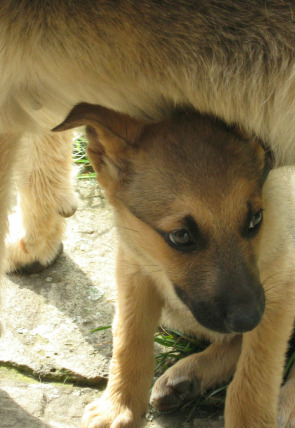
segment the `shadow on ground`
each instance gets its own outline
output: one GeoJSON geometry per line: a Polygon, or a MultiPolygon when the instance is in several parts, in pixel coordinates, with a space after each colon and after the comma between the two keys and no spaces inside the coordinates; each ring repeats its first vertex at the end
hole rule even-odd
{"type": "Polygon", "coordinates": [[[14,428],[18,427],[27,428],[49,428],[50,426],[44,423],[39,419],[34,417],[26,411],[20,406],[4,391],[0,389],[0,401],[1,405],[0,408],[0,412],[1,428],[14,428]]]}

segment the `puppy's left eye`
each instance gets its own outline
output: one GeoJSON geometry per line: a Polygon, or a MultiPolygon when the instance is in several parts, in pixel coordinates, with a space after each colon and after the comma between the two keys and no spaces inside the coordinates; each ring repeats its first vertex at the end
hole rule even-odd
{"type": "Polygon", "coordinates": [[[253,231],[262,221],[262,210],[260,210],[254,215],[253,215],[249,224],[249,231],[253,231]]]}
{"type": "Polygon", "coordinates": [[[168,237],[172,244],[173,244],[176,246],[186,247],[191,245],[195,243],[194,242],[191,237],[189,232],[185,229],[178,229],[180,230],[175,230],[169,233],[168,237]]]}

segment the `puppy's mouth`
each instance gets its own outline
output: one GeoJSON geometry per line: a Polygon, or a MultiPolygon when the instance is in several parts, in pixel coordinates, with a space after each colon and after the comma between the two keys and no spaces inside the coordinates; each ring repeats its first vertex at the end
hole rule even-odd
{"type": "Polygon", "coordinates": [[[206,300],[197,300],[195,296],[192,298],[187,291],[174,283],[174,288],[179,298],[190,310],[198,323],[210,330],[221,333],[244,333],[252,330],[261,322],[265,307],[265,296],[262,286],[250,291],[247,296],[234,295],[234,292],[231,296],[225,295],[216,296],[216,299],[206,300]]]}

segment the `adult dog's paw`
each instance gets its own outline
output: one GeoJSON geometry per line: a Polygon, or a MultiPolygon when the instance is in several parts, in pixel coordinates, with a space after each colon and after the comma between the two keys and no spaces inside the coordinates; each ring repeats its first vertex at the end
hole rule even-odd
{"type": "Polygon", "coordinates": [[[166,412],[174,410],[178,408],[185,403],[195,398],[199,395],[199,384],[197,379],[188,377],[182,370],[175,365],[166,371],[155,383],[150,400],[153,407],[157,408],[160,412],[166,412]]]}
{"type": "Polygon", "coordinates": [[[59,241],[50,243],[49,245],[39,245],[29,246],[26,242],[24,238],[22,238],[16,242],[12,242],[6,245],[6,257],[4,265],[4,269],[6,273],[21,272],[32,274],[33,273],[39,273],[53,264],[58,258],[63,251],[63,244],[59,241]]]}
{"type": "Polygon", "coordinates": [[[114,404],[108,399],[103,397],[100,399],[95,401],[87,406],[84,413],[82,420],[82,428],[138,428],[142,427],[143,419],[142,415],[137,415],[130,409],[124,406],[120,406],[118,403],[114,404]]]}
{"type": "Polygon", "coordinates": [[[279,398],[278,413],[278,428],[295,428],[295,379],[287,381],[287,382],[281,389],[279,398]]]}
{"type": "Polygon", "coordinates": [[[4,266],[5,273],[11,273],[17,271],[31,273],[37,273],[52,265],[62,252],[63,250],[62,240],[65,227],[65,219],[55,211],[42,212],[37,216],[33,214],[25,216],[26,220],[25,225],[23,224],[21,212],[18,210],[9,217],[10,231],[6,241],[6,254],[4,266]]]}

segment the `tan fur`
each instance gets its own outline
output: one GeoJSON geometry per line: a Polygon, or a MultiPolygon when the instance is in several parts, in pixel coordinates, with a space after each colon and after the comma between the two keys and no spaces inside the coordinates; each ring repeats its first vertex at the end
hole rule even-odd
{"type": "MultiPolygon", "coordinates": [[[[10,183],[11,179],[10,177],[12,170],[13,161],[15,160],[19,137],[18,135],[10,136],[2,135],[0,138],[1,150],[2,154],[0,162],[0,202],[1,206],[0,221],[0,235],[5,236],[7,229],[8,224],[7,219],[9,203],[10,183]]],[[[4,239],[0,243],[0,249],[3,255],[4,239]]],[[[3,267],[3,259],[0,260],[1,268],[3,267]]]]}
{"type": "MultiPolygon", "coordinates": [[[[7,271],[36,263],[45,266],[54,259],[60,245],[63,227],[63,218],[75,210],[74,196],[69,190],[69,170],[65,166],[70,150],[69,139],[50,133],[50,129],[60,123],[73,106],[83,101],[100,105],[141,118],[156,119],[167,117],[175,107],[191,107],[242,127],[266,141],[274,152],[277,165],[295,162],[294,132],[295,120],[294,47],[295,43],[294,3],[286,0],[269,0],[265,2],[222,0],[195,1],[191,0],[170,1],[128,0],[119,3],[114,0],[54,0],[42,2],[38,0],[6,0],[0,6],[0,140],[2,154],[0,173],[0,233],[2,237],[0,248],[1,264],[8,206],[9,179],[17,149],[24,166],[17,166],[20,184],[23,228],[8,245],[7,271]]],[[[160,220],[158,226],[179,227],[176,217],[161,217],[168,203],[170,211],[195,209],[195,201],[191,200],[189,191],[173,206],[165,187],[158,188],[165,197],[162,203],[151,201],[147,213],[160,220]]],[[[218,210],[211,202],[215,197],[215,182],[213,178],[202,185],[208,198],[208,207],[199,206],[194,213],[207,229],[214,232],[220,248],[229,249],[213,220],[218,210]]],[[[116,199],[118,169],[111,156],[105,162],[100,179],[125,222],[130,213],[124,213],[124,201],[116,199]]],[[[162,269],[169,269],[176,277],[182,265],[153,233],[140,221],[135,225],[153,241],[162,269]]],[[[278,231],[275,240],[272,231],[264,248],[272,248],[285,239],[285,246],[277,251],[281,255],[289,250],[289,231],[281,232],[280,218],[288,219],[289,213],[287,207],[280,216],[275,211],[273,221],[278,231]]],[[[229,196],[220,218],[224,218],[232,212],[236,214],[232,228],[242,213],[236,210],[237,198],[251,189],[252,184],[246,180],[229,196]]],[[[234,414],[226,419],[227,428],[251,425],[239,421],[244,418],[245,405],[229,394],[228,402],[234,414]]],[[[189,310],[176,297],[165,275],[159,271],[154,279],[165,291],[166,302],[174,298],[174,310],[184,310],[189,318],[189,310]]],[[[290,190],[287,182],[279,190],[285,197],[272,203],[280,209],[286,205],[290,190]]],[[[243,383],[250,414],[255,414],[257,404],[243,383]]],[[[258,248],[258,244],[241,248],[241,253],[249,265],[251,254],[258,248]]],[[[222,343],[223,338],[198,325],[198,332],[222,343]]],[[[148,259],[140,253],[137,257],[140,266],[158,263],[149,254],[148,259]]],[[[128,232],[122,235],[135,249],[140,241],[128,232]]],[[[274,264],[274,252],[262,252],[267,267],[274,264]]],[[[191,333],[196,333],[194,326],[180,320],[179,324],[191,333]]],[[[243,376],[236,375],[232,390],[239,390],[243,376]]],[[[95,163],[102,157],[101,146],[92,153],[95,163]]],[[[286,258],[285,271],[291,276],[293,261],[286,258]]],[[[189,186],[191,178],[183,174],[181,183],[189,186]]],[[[278,197],[273,184],[269,192],[270,198],[278,197]]],[[[277,393],[279,374],[274,385],[273,404],[277,393]]],[[[243,366],[247,365],[248,354],[242,351],[243,366]]],[[[140,198],[134,194],[134,206],[140,207],[140,198]]],[[[250,196],[252,203],[259,206],[261,199],[250,196]]],[[[110,140],[107,123],[102,133],[110,140]]],[[[292,305],[292,298],[284,291],[288,304],[292,305]]],[[[271,421],[267,426],[274,426],[272,411],[269,417],[271,421]]],[[[187,290],[188,277],[181,286],[187,290]]],[[[275,297],[279,295],[280,286],[275,288],[275,297]]],[[[173,179],[173,161],[169,166],[173,179]]],[[[144,159],[137,158],[139,168],[144,159]]],[[[279,267],[286,283],[281,262],[279,267]]],[[[129,120],[128,130],[134,129],[129,120]]],[[[118,141],[116,132],[111,139],[118,141]]],[[[131,428],[131,421],[124,424],[131,428]]],[[[144,180],[152,178],[147,174],[144,180]]]]}
{"type": "Polygon", "coordinates": [[[60,122],[74,104],[83,101],[99,104],[132,114],[159,117],[176,104],[193,106],[199,110],[219,116],[229,122],[237,122],[266,139],[276,151],[278,161],[294,160],[293,132],[295,127],[294,110],[294,4],[284,0],[270,0],[266,3],[211,0],[201,3],[190,1],[170,2],[152,2],[145,0],[139,3],[131,0],[118,7],[116,2],[103,0],[77,2],[53,0],[43,8],[36,0],[25,0],[19,3],[17,9],[13,0],[7,0],[0,8],[1,78],[1,132],[48,130],[60,122]]]}
{"type": "Polygon", "coordinates": [[[278,420],[279,426],[282,426],[290,428],[295,428],[295,408],[294,404],[295,400],[295,365],[293,365],[289,375],[286,383],[281,389],[279,399],[279,405],[278,409],[279,418],[278,420]]]}
{"type": "Polygon", "coordinates": [[[84,418],[83,426],[88,426],[109,427],[114,423],[125,427],[136,428],[142,424],[142,418],[145,413],[149,394],[150,382],[153,375],[154,364],[153,353],[153,335],[159,322],[162,303],[154,283],[150,276],[143,273],[132,253],[125,249],[121,249],[118,254],[117,269],[117,280],[120,285],[118,289],[118,306],[113,328],[115,353],[110,365],[110,376],[112,380],[99,402],[89,405],[90,419],[84,418]],[[125,352],[129,348],[131,352],[125,352]],[[139,327],[134,329],[134,325],[139,327]],[[98,411],[97,404],[100,406],[98,411]],[[141,363],[137,364],[140,359],[141,363]]]}
{"type": "MultiPolygon", "coordinates": [[[[76,107],[56,131],[67,129],[82,123],[88,124],[89,154],[100,182],[114,208],[120,241],[120,250],[118,260],[118,310],[114,326],[114,350],[108,387],[101,400],[87,407],[83,420],[83,427],[113,427],[136,428],[141,426],[143,414],[146,408],[149,383],[152,376],[152,338],[162,310],[162,322],[190,334],[206,337],[214,343],[206,350],[177,363],[156,382],[151,398],[154,405],[163,410],[171,409],[211,387],[234,377],[228,389],[225,411],[225,428],[277,428],[277,409],[285,355],[294,320],[295,298],[294,276],[295,272],[294,236],[291,225],[294,220],[295,181],[293,172],[282,168],[271,173],[262,193],[263,164],[267,165],[265,155],[257,140],[242,141],[239,133],[230,132],[221,124],[192,112],[175,114],[172,119],[153,123],[137,122],[127,116],[100,107],[81,104],[76,107]],[[216,299],[225,309],[234,295],[234,306],[226,311],[242,310],[244,306],[244,281],[248,274],[254,294],[256,277],[263,285],[266,302],[265,312],[260,323],[245,328],[242,338],[233,329],[212,324],[209,318],[199,318],[200,314],[194,311],[194,302],[202,301],[207,306],[211,317],[221,323],[225,321],[214,313],[216,299]],[[173,231],[187,227],[200,247],[190,251],[178,250],[169,244],[163,231],[173,231]],[[254,213],[264,208],[264,218],[261,229],[250,239],[242,227],[247,218],[246,213],[250,206],[254,213]],[[194,225],[183,226],[189,214],[194,225]],[[226,288],[228,282],[232,281],[230,290],[220,297],[226,288]],[[114,119],[114,130],[111,125],[110,118],[114,119]],[[133,131],[128,134],[129,123],[133,131]]],[[[281,404],[281,421],[290,415],[292,424],[292,403],[288,401],[281,404]]],[[[291,379],[287,384],[293,392],[291,379]]],[[[289,422],[279,427],[287,428],[289,422]]]]}
{"type": "MultiPolygon", "coordinates": [[[[274,151],[277,164],[294,162],[295,152],[293,141],[295,124],[294,69],[294,5],[286,0],[269,0],[267,4],[254,2],[237,2],[233,0],[209,0],[205,2],[185,1],[168,1],[158,2],[127,0],[119,7],[114,0],[87,0],[79,2],[53,0],[44,4],[36,0],[23,0],[17,3],[9,0],[0,5],[0,136],[13,142],[16,136],[32,140],[30,151],[36,153],[31,157],[44,167],[35,171],[36,182],[41,182],[43,170],[47,176],[52,171],[51,158],[44,164],[44,151],[48,152],[48,140],[51,147],[59,147],[60,137],[48,135],[50,129],[60,122],[74,105],[82,101],[99,104],[140,117],[158,118],[169,115],[175,106],[192,106],[200,111],[218,116],[230,123],[236,123],[266,140],[274,151]]],[[[7,270],[37,261],[44,265],[50,264],[56,253],[60,233],[56,233],[46,250],[36,247],[29,256],[17,244],[36,233],[33,221],[25,221],[24,230],[19,232],[9,250],[7,270]]],[[[64,182],[62,186],[53,183],[47,193],[54,205],[65,196],[62,188],[69,188],[69,177],[61,177],[64,182]]],[[[48,240],[46,227],[37,227],[40,240],[48,240]]],[[[24,194],[31,194],[29,183],[21,185],[24,194]]],[[[67,204],[66,213],[70,212],[74,201],[71,195],[67,204]]],[[[40,216],[44,218],[48,215],[43,206],[39,208],[40,216]]],[[[27,205],[36,206],[33,196],[27,205]]],[[[23,212],[23,217],[30,218],[30,213],[23,212]]]]}
{"type": "Polygon", "coordinates": [[[61,244],[65,223],[64,217],[68,217],[76,211],[76,202],[71,183],[71,173],[72,133],[68,132],[54,137],[50,135],[36,136],[30,140],[22,140],[14,167],[14,173],[19,196],[19,208],[16,213],[10,216],[10,233],[6,240],[6,247],[7,251],[5,265],[5,270],[9,272],[28,266],[34,267],[33,263],[37,261],[43,266],[50,264],[55,258],[61,244]]]}

